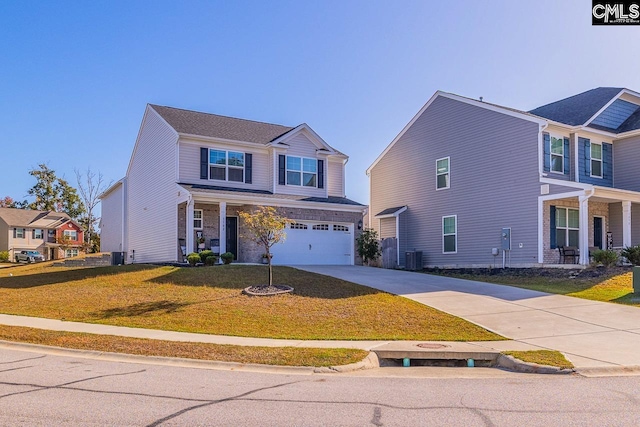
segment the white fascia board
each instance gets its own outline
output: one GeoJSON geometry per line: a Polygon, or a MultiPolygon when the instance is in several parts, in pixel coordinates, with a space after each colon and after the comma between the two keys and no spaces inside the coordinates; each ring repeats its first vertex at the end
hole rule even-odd
{"type": "Polygon", "coordinates": [[[587,126],[588,125],[597,117],[604,111],[623,94],[627,91],[623,89],[616,95],[599,110],[589,119],[583,124],[583,126],[587,126]]]}
{"type": "Polygon", "coordinates": [[[540,177],[539,181],[540,183],[556,185],[566,187],[581,189],[590,189],[594,187],[593,185],[571,181],[567,181],[550,178],[540,177]]]}
{"type": "Polygon", "coordinates": [[[580,191],[576,191],[554,194],[546,195],[542,196],[538,196],[538,199],[542,201],[556,200],[583,196],[587,194],[586,190],[578,190],[580,191]]]}
{"type": "Polygon", "coordinates": [[[201,145],[202,142],[210,144],[216,144],[214,143],[222,144],[239,146],[246,147],[251,147],[255,151],[268,151],[268,146],[256,143],[218,138],[209,137],[190,134],[179,133],[180,139],[178,143],[188,145],[201,145]]]}
{"type": "Polygon", "coordinates": [[[276,145],[282,143],[297,134],[303,132],[307,134],[310,139],[319,149],[323,149],[328,150],[330,154],[335,155],[339,155],[335,150],[314,131],[310,126],[305,123],[303,123],[281,136],[272,141],[267,145],[276,145]]]}
{"type": "Polygon", "coordinates": [[[128,178],[132,163],[137,150],[141,134],[145,125],[147,117],[150,112],[155,115],[168,127],[169,127],[176,138],[176,144],[178,143],[179,135],[172,126],[168,124],[168,122],[148,104],[147,105],[143,117],[132,153],[130,159],[127,169],[126,175],[128,178]]]}
{"type": "Polygon", "coordinates": [[[402,208],[397,211],[393,213],[382,215],[375,215],[375,217],[381,219],[385,218],[398,217],[399,215],[407,210],[407,206],[403,206],[402,208]]]}
{"type": "Polygon", "coordinates": [[[385,149],[367,169],[365,174],[369,175],[373,167],[375,167],[381,159],[395,144],[407,131],[424,112],[439,96],[447,98],[492,111],[543,125],[549,123],[549,121],[540,117],[518,112],[494,105],[453,94],[441,91],[437,91],[418,112],[385,149]]]}
{"type": "Polygon", "coordinates": [[[615,135],[614,139],[617,140],[640,135],[640,129],[635,130],[629,131],[615,135]]]}
{"type": "Polygon", "coordinates": [[[361,213],[367,206],[344,205],[320,202],[298,201],[294,200],[267,198],[262,198],[258,195],[252,196],[245,194],[240,194],[236,195],[230,194],[224,194],[202,193],[192,192],[193,199],[199,202],[226,202],[236,204],[245,204],[281,207],[304,208],[322,210],[328,210],[361,213]]]}
{"type": "Polygon", "coordinates": [[[606,187],[594,186],[594,192],[593,196],[598,197],[617,200],[622,201],[630,201],[636,203],[640,203],[640,192],[633,191],[629,190],[617,189],[606,187]]]}
{"type": "Polygon", "coordinates": [[[190,191],[180,185],[176,184],[177,190],[177,194],[176,203],[179,204],[186,202],[192,197],[190,191]]]}
{"type": "Polygon", "coordinates": [[[615,133],[601,130],[593,128],[586,126],[582,126],[578,128],[578,130],[603,136],[605,136],[614,139],[619,137],[619,135],[615,133]]]}
{"type": "Polygon", "coordinates": [[[124,179],[125,178],[121,178],[121,179],[112,184],[111,186],[101,193],[98,197],[98,199],[102,199],[107,196],[118,187],[122,185],[123,185],[124,179]]]}

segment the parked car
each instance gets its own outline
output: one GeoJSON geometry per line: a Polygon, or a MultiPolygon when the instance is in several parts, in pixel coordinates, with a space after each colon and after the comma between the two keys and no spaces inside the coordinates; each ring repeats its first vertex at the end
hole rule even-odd
{"type": "Polygon", "coordinates": [[[36,251],[21,251],[15,255],[16,262],[28,262],[26,263],[40,262],[44,261],[44,257],[40,252],[36,251]]]}

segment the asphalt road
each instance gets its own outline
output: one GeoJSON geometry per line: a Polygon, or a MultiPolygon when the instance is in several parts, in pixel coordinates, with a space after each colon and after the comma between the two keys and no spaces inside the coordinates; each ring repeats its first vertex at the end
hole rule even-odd
{"type": "MultiPolygon", "coordinates": [[[[403,368],[389,371],[365,372],[348,375],[290,375],[224,371],[93,360],[2,349],[0,353],[0,425],[7,426],[348,426],[575,426],[635,426],[640,424],[640,377],[587,378],[576,376],[538,376],[481,371],[474,378],[427,378],[441,368],[403,368]],[[374,377],[381,372],[402,375],[398,377],[374,377]],[[419,378],[406,377],[409,371],[415,373],[419,378]]],[[[449,377],[453,371],[468,374],[472,368],[447,368],[449,377]]]]}

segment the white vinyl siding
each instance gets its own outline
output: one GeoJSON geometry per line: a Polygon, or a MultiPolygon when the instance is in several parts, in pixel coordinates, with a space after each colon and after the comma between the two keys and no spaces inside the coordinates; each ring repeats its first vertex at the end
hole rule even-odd
{"type": "MultiPolygon", "coordinates": [[[[128,189],[127,194],[129,217],[125,233],[128,237],[128,246],[129,256],[135,251],[135,260],[129,257],[127,262],[175,261],[177,257],[177,207],[176,164],[177,134],[149,106],[136,143],[128,172],[128,189]]],[[[199,156],[195,164],[199,169],[199,156]]]]}
{"type": "Polygon", "coordinates": [[[100,250],[103,252],[112,252],[123,251],[123,244],[122,240],[123,232],[123,185],[121,184],[101,200],[100,242],[100,250]]]}
{"type": "Polygon", "coordinates": [[[388,218],[380,218],[380,236],[379,234],[380,239],[396,237],[396,217],[390,217],[388,218]]]}
{"type": "Polygon", "coordinates": [[[213,185],[223,187],[229,187],[272,191],[271,162],[271,158],[266,150],[258,150],[251,147],[241,147],[228,144],[211,144],[209,145],[181,139],[179,143],[179,182],[192,184],[213,185]],[[219,150],[248,153],[252,153],[252,184],[242,182],[202,179],[200,177],[200,148],[202,147],[219,150]]]}
{"type": "Polygon", "coordinates": [[[343,185],[344,183],[344,167],[342,162],[327,161],[327,174],[325,178],[325,185],[327,188],[329,196],[344,197],[345,193],[343,185]]]}

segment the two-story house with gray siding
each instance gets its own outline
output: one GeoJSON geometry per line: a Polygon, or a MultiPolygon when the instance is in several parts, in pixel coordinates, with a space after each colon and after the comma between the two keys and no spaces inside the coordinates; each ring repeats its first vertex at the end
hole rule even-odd
{"type": "Polygon", "coordinates": [[[156,105],[147,105],[126,175],[102,194],[101,251],[126,252],[126,262],[183,261],[183,254],[205,249],[220,253],[229,252],[240,262],[260,262],[263,250],[245,235],[238,211],[250,211],[257,206],[275,206],[287,217],[296,222],[288,227],[286,242],[273,246],[274,264],[353,264],[358,262],[354,243],[362,223],[363,205],[346,198],[344,175],[348,157],[329,145],[306,124],[290,127],[156,105]]]}
{"type": "Polygon", "coordinates": [[[526,112],[444,92],[437,91],[367,170],[370,181],[369,224],[384,238],[397,238],[398,265],[405,266],[405,251],[423,251],[423,265],[443,267],[485,267],[503,264],[514,267],[531,267],[560,263],[558,246],[573,246],[579,249],[579,264],[589,264],[589,252],[595,248],[620,248],[640,243],[640,94],[624,88],[600,87],[526,112]]]}

